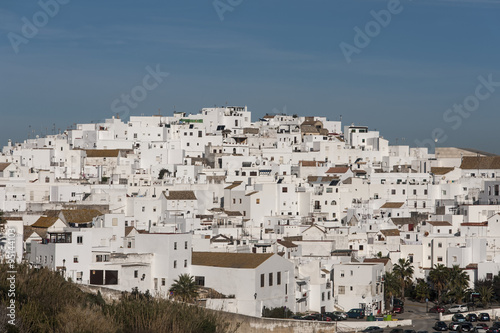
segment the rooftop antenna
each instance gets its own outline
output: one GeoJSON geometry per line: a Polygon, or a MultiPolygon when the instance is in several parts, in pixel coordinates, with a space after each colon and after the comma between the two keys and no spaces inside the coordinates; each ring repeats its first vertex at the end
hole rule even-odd
{"type": "Polygon", "coordinates": [[[161,110],[159,107],[158,111],[158,115],[161,116],[161,110]]]}
{"type": "Polygon", "coordinates": [[[340,115],[340,123],[342,120],[342,115],[340,115]]]}

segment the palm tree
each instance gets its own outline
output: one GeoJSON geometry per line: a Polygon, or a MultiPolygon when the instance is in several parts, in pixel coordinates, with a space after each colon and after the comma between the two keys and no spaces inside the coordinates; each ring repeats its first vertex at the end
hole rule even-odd
{"type": "Polygon", "coordinates": [[[476,289],[476,293],[477,291],[480,295],[480,298],[481,302],[484,307],[488,307],[490,302],[493,297],[494,292],[492,286],[482,285],[477,288],[476,289]]]}
{"type": "Polygon", "coordinates": [[[457,303],[461,303],[469,286],[469,277],[465,271],[461,269],[458,265],[454,265],[449,271],[449,289],[452,295],[454,296],[457,303]]]}
{"type": "Polygon", "coordinates": [[[415,291],[415,298],[421,301],[428,299],[430,289],[428,284],[424,279],[418,278],[416,282],[415,291]]]}
{"type": "Polygon", "coordinates": [[[397,295],[400,289],[399,280],[395,273],[393,272],[389,272],[391,273],[386,273],[384,277],[384,298],[386,303],[386,308],[389,308],[390,304],[390,301],[392,297],[397,295]]]}
{"type": "Polygon", "coordinates": [[[449,269],[442,264],[437,264],[430,270],[428,278],[429,280],[433,285],[433,288],[437,291],[438,297],[438,303],[441,303],[441,294],[447,285],[449,276],[449,269]]]}
{"type": "Polygon", "coordinates": [[[393,267],[393,271],[396,275],[398,277],[401,289],[401,297],[403,301],[404,299],[405,291],[405,287],[406,285],[410,285],[412,282],[412,278],[414,271],[414,269],[411,263],[408,259],[402,259],[402,258],[398,260],[398,262],[393,267]]]}
{"type": "Polygon", "coordinates": [[[198,295],[197,290],[198,292],[198,287],[195,282],[194,277],[187,274],[181,274],[178,279],[174,280],[174,282],[171,286],[169,290],[173,294],[174,298],[182,300],[184,302],[190,302],[198,295]]]}

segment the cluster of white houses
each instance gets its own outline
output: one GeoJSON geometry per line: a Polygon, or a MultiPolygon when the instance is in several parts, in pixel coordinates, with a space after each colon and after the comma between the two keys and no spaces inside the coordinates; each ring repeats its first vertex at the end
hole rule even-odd
{"type": "Polygon", "coordinates": [[[383,276],[399,258],[409,259],[413,266],[416,278],[423,278],[435,264],[458,265],[469,274],[471,286],[477,279],[491,279],[500,269],[500,157],[480,151],[455,148],[437,148],[434,155],[425,149],[392,144],[366,126],[341,126],[341,121],[330,121],[323,117],[303,117],[295,115],[267,115],[254,123],[246,107],[203,108],[198,114],[175,113],[171,116],[143,116],[124,121],[115,118],[93,124],[79,124],[63,133],[34,138],[4,147],[0,159],[0,207],[9,228],[17,230],[16,248],[18,259],[59,271],[74,282],[131,291],[135,287],[161,297],[170,297],[169,287],[180,274],[189,273],[202,288],[200,296],[208,307],[256,316],[260,316],[264,306],[269,308],[285,306],[292,311],[329,311],[363,307],[373,313],[385,310],[383,276]]]}

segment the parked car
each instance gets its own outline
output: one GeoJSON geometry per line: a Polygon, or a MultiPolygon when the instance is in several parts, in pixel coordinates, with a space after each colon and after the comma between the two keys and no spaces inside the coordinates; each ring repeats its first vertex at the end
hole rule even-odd
{"type": "Polygon", "coordinates": [[[475,326],[473,332],[476,333],[487,333],[487,329],[484,329],[486,328],[475,326]]]}
{"type": "Polygon", "coordinates": [[[466,315],[466,320],[469,322],[476,322],[478,321],[478,317],[477,315],[473,313],[470,313],[466,315]]]}
{"type": "Polygon", "coordinates": [[[490,333],[500,333],[500,329],[499,327],[495,327],[493,326],[491,327],[485,332],[490,333]]]}
{"type": "Polygon", "coordinates": [[[460,324],[457,329],[458,332],[470,332],[474,329],[473,325],[469,322],[464,322],[460,324]]]}
{"type": "Polygon", "coordinates": [[[390,333],[403,333],[403,329],[399,328],[395,328],[391,330],[390,333]]]}
{"type": "Polygon", "coordinates": [[[448,325],[448,329],[451,331],[457,331],[457,329],[460,324],[459,322],[452,322],[448,325]]]}
{"type": "Polygon", "coordinates": [[[318,321],[317,317],[313,315],[306,315],[302,317],[301,320],[307,320],[314,321],[318,321]]]}
{"type": "Polygon", "coordinates": [[[490,321],[490,317],[488,313],[480,313],[478,317],[478,321],[484,322],[488,322],[490,321]]]}
{"type": "Polygon", "coordinates": [[[455,322],[465,322],[466,320],[465,316],[463,314],[459,313],[452,315],[452,321],[455,322]]]}
{"type": "Polygon", "coordinates": [[[339,317],[343,320],[346,320],[348,318],[346,313],[341,311],[333,311],[332,313],[339,317]]]}
{"type": "Polygon", "coordinates": [[[433,328],[437,331],[444,331],[448,330],[448,328],[447,324],[443,321],[438,321],[434,324],[433,328]]]}
{"type": "Polygon", "coordinates": [[[468,309],[467,305],[463,305],[464,304],[460,305],[452,305],[452,306],[448,308],[448,312],[451,313],[456,313],[467,312],[468,310],[468,309]]]}
{"type": "Polygon", "coordinates": [[[415,332],[417,333],[428,333],[428,331],[422,330],[420,331],[415,332]]]}
{"type": "Polygon", "coordinates": [[[401,299],[394,298],[393,301],[393,306],[399,305],[400,306],[404,306],[404,301],[400,300],[401,299]]]}
{"type": "Polygon", "coordinates": [[[478,323],[477,322],[476,327],[480,327],[485,329],[487,330],[489,328],[488,325],[487,325],[484,323],[478,323]]]}
{"type": "Polygon", "coordinates": [[[317,313],[313,313],[315,314],[311,314],[311,316],[315,317],[317,321],[331,321],[332,319],[325,314],[317,313]]]}
{"type": "Polygon", "coordinates": [[[368,327],[361,331],[361,332],[368,333],[383,333],[383,328],[376,326],[368,326],[368,327]]]}
{"type": "Polygon", "coordinates": [[[445,312],[445,308],[439,305],[436,305],[434,306],[429,309],[429,313],[443,313],[445,312]]]}
{"type": "Polygon", "coordinates": [[[356,308],[350,310],[346,313],[348,317],[348,318],[352,318],[361,319],[365,317],[365,313],[364,309],[356,308]]]}
{"type": "Polygon", "coordinates": [[[416,333],[416,331],[415,330],[407,329],[408,330],[404,330],[403,333],[416,333]]]}
{"type": "Polygon", "coordinates": [[[324,315],[331,319],[333,321],[338,321],[345,320],[339,316],[338,316],[334,313],[330,312],[326,312],[324,315]]]}
{"type": "Polygon", "coordinates": [[[398,305],[396,306],[394,306],[393,309],[393,313],[401,314],[404,313],[404,306],[398,305]]]}
{"type": "Polygon", "coordinates": [[[500,322],[498,321],[496,321],[492,323],[491,327],[493,327],[500,328],[500,322]]]}

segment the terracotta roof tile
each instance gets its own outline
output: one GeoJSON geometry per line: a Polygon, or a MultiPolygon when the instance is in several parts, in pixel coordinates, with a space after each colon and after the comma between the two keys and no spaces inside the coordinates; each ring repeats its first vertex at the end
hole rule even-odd
{"type": "Polygon", "coordinates": [[[47,217],[41,216],[36,222],[31,225],[31,227],[42,228],[48,228],[52,226],[59,218],[57,217],[47,217]]]}
{"type": "Polygon", "coordinates": [[[164,191],[164,194],[167,200],[195,200],[197,199],[193,191],[169,191],[168,196],[164,191]]]}
{"type": "Polygon", "coordinates": [[[274,254],[270,253],[263,254],[245,253],[229,253],[207,252],[192,252],[192,265],[219,267],[224,268],[247,269],[255,269],[267,260],[274,254]]]}
{"type": "Polygon", "coordinates": [[[380,208],[388,209],[392,209],[401,208],[404,204],[404,202],[387,202],[382,206],[380,208]]]}
{"type": "Polygon", "coordinates": [[[60,210],[63,215],[67,223],[87,223],[92,222],[95,217],[103,215],[105,215],[99,211],[95,209],[76,209],[74,210],[60,210]]]}
{"type": "Polygon", "coordinates": [[[482,156],[478,157],[474,156],[464,156],[461,164],[460,168],[465,170],[476,169],[500,169],[500,156],[482,156]]]}

